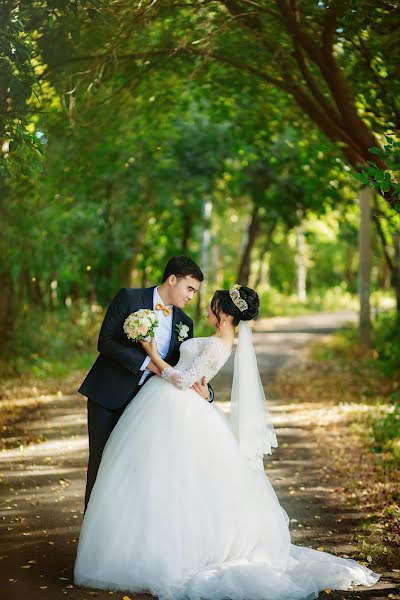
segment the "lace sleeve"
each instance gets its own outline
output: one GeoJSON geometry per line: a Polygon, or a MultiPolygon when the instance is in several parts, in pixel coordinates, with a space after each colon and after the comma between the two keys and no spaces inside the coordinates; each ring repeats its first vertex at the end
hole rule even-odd
{"type": "Polygon", "coordinates": [[[195,382],[200,380],[204,375],[208,382],[218,371],[221,365],[220,357],[214,344],[212,343],[208,343],[193,360],[191,366],[184,370],[180,370],[173,367],[168,367],[164,369],[161,376],[180,390],[185,390],[192,386],[195,382]]]}

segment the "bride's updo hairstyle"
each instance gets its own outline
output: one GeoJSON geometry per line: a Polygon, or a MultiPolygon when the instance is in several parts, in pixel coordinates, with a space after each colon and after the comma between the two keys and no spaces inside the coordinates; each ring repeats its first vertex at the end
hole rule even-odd
{"type": "Polygon", "coordinates": [[[246,321],[254,319],[258,315],[259,309],[259,295],[252,289],[245,286],[237,287],[241,299],[242,299],[246,302],[247,308],[243,311],[234,303],[229,290],[218,290],[215,292],[211,301],[211,308],[219,323],[220,321],[220,313],[223,312],[233,317],[233,325],[237,326],[242,319],[246,321]]]}

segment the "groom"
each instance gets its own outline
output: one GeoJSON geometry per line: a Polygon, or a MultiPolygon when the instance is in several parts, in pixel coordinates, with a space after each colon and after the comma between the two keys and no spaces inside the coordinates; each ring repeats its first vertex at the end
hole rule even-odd
{"type": "MultiPolygon", "coordinates": [[[[157,372],[156,366],[152,363],[140,344],[129,340],[123,330],[124,321],[128,315],[142,308],[153,309],[156,313],[160,324],[155,331],[155,338],[160,355],[173,367],[178,362],[180,345],[183,340],[193,337],[193,322],[182,310],[198,290],[204,274],[191,258],[184,256],[174,256],[166,265],[161,285],[143,289],[123,288],[117,293],[107,311],[99,334],[98,345],[99,355],[78,391],[88,398],[88,417],[89,457],[85,498],[85,510],[95,482],[104,447],[113,429],[127,406],[152,374],[157,372]],[[181,325],[186,325],[188,329],[182,329],[181,325]]],[[[213,401],[213,389],[206,384],[204,377],[192,386],[198,394],[209,401],[213,401]]]]}

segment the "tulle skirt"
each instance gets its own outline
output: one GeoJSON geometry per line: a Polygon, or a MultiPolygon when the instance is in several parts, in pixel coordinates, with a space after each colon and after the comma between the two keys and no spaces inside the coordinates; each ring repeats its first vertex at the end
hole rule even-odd
{"type": "Polygon", "coordinates": [[[108,440],[81,530],[75,567],[75,583],[86,587],[134,592],[147,591],[162,600],[291,600],[316,597],[323,588],[348,589],[352,584],[371,585],[379,579],[378,575],[355,561],[291,544],[287,516],[265,474],[252,470],[239,452],[238,445],[225,416],[212,404],[207,403],[191,389],[183,391],[154,376],[140,391],[127,408],[108,440]]]}

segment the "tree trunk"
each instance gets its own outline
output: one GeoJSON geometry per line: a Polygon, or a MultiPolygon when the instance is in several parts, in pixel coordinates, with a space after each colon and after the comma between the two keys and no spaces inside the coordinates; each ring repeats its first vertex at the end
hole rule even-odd
{"type": "MultiPolygon", "coordinates": [[[[132,250],[132,255],[130,263],[128,278],[128,287],[138,287],[138,281],[140,276],[138,270],[138,255],[142,249],[145,241],[148,225],[148,211],[144,210],[141,214],[141,221],[139,225],[139,230],[137,235],[135,238],[134,247],[132,250]]],[[[151,207],[154,203],[155,198],[152,190],[149,190],[145,199],[144,206],[147,208],[151,207]]],[[[142,287],[146,277],[142,272],[142,287]]]]}
{"type": "Polygon", "coordinates": [[[389,291],[391,287],[391,273],[388,265],[386,261],[383,262],[383,267],[381,277],[381,286],[384,291],[389,291]]]}
{"type": "Polygon", "coordinates": [[[393,233],[393,256],[391,256],[389,245],[384,229],[381,224],[379,212],[379,208],[375,200],[375,207],[376,211],[374,215],[374,222],[376,226],[379,238],[381,240],[382,248],[386,263],[386,267],[390,273],[390,283],[395,293],[398,318],[400,321],[400,231],[398,230],[393,233]]]}
{"type": "Polygon", "coordinates": [[[270,226],[267,231],[265,241],[260,251],[259,258],[259,267],[258,272],[255,283],[256,288],[264,281],[262,281],[265,271],[264,266],[265,256],[269,250],[272,242],[273,235],[278,221],[274,221],[270,226]]]}
{"type": "Polygon", "coordinates": [[[49,300],[50,308],[57,308],[59,304],[58,293],[58,282],[55,274],[54,277],[50,282],[49,280],[49,300]]]}
{"type": "Polygon", "coordinates": [[[1,339],[0,350],[0,354],[4,354],[8,343],[13,337],[16,321],[17,321],[18,313],[22,311],[22,306],[17,299],[19,297],[15,292],[15,286],[9,273],[3,273],[1,277],[2,284],[2,288],[0,296],[0,335],[1,339]]]}
{"type": "Polygon", "coordinates": [[[392,276],[392,285],[394,289],[396,299],[397,319],[400,323],[400,231],[397,231],[394,236],[394,246],[395,250],[394,257],[394,268],[392,276]]]}
{"type": "Polygon", "coordinates": [[[247,232],[246,240],[244,246],[237,278],[237,282],[242,285],[247,286],[249,281],[251,264],[250,260],[251,258],[251,253],[260,231],[260,225],[258,213],[259,211],[259,207],[254,205],[253,207],[251,219],[247,232]]]}
{"type": "Polygon", "coordinates": [[[77,302],[80,298],[81,296],[80,289],[79,285],[77,281],[73,281],[71,285],[71,295],[73,300],[77,302]]]}
{"type": "Polygon", "coordinates": [[[296,259],[297,271],[297,281],[298,297],[301,302],[306,302],[306,269],[304,251],[304,237],[301,222],[300,222],[296,229],[297,253],[296,259]]]}
{"type": "Polygon", "coordinates": [[[90,303],[95,305],[98,304],[97,297],[97,293],[96,288],[94,285],[90,287],[89,294],[90,303]]]}
{"type": "Polygon", "coordinates": [[[204,279],[197,295],[196,318],[198,321],[200,318],[203,306],[203,295],[206,290],[208,277],[208,252],[211,238],[210,233],[210,219],[212,211],[212,201],[206,201],[204,205],[203,212],[204,225],[202,237],[201,250],[201,258],[200,263],[201,269],[204,275],[204,279]]]}
{"type": "Polygon", "coordinates": [[[185,254],[188,252],[189,244],[192,232],[193,225],[192,214],[190,211],[190,203],[188,207],[189,211],[184,209],[182,218],[183,218],[182,241],[182,253],[185,254]]]}
{"type": "Polygon", "coordinates": [[[105,194],[105,210],[104,214],[105,220],[105,232],[104,239],[106,246],[107,259],[106,264],[106,271],[105,275],[109,281],[112,281],[112,277],[114,264],[114,254],[113,231],[112,199],[115,182],[113,181],[108,181],[106,185],[105,194]]]}
{"type": "Polygon", "coordinates": [[[354,249],[349,244],[346,249],[346,256],[345,275],[344,273],[347,289],[350,293],[354,291],[354,272],[353,267],[354,253],[354,249]]]}
{"type": "Polygon", "coordinates": [[[39,307],[44,308],[44,303],[39,279],[37,275],[33,276],[31,276],[31,284],[30,288],[31,292],[31,300],[33,305],[39,307]]]}
{"type": "Polygon", "coordinates": [[[359,193],[360,213],[359,252],[359,275],[358,282],[360,309],[359,314],[359,333],[361,345],[366,349],[370,348],[371,334],[370,301],[371,254],[371,189],[365,186],[359,193]]]}
{"type": "Polygon", "coordinates": [[[212,281],[214,288],[219,289],[223,287],[224,283],[224,272],[223,257],[221,257],[221,248],[217,245],[212,246],[212,251],[213,273],[213,281],[212,281]]]}

